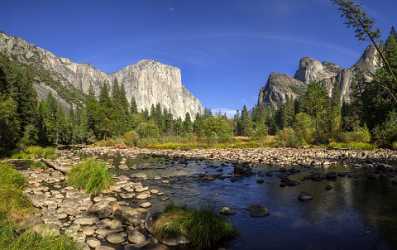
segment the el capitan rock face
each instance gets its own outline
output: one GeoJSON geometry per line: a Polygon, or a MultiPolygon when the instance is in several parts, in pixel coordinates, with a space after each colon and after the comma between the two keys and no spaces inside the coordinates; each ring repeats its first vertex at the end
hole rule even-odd
{"type": "Polygon", "coordinates": [[[311,82],[316,81],[321,81],[325,86],[329,96],[331,96],[335,88],[339,88],[342,102],[350,102],[352,88],[351,86],[354,76],[358,74],[363,75],[366,79],[371,79],[371,73],[374,73],[379,66],[380,62],[374,47],[370,46],[365,51],[357,63],[350,68],[345,69],[335,64],[328,62],[321,62],[309,57],[305,57],[300,60],[298,69],[293,77],[284,74],[272,73],[269,78],[265,86],[260,91],[258,99],[258,104],[263,105],[271,105],[272,107],[277,108],[286,101],[287,97],[294,99],[305,93],[307,85],[311,82]]]}
{"type": "Polygon", "coordinates": [[[170,110],[174,117],[179,117],[184,118],[187,112],[194,118],[197,113],[202,113],[204,109],[200,101],[189,92],[183,85],[181,79],[181,73],[180,69],[151,60],[142,60],[136,64],[130,65],[112,74],[107,74],[87,64],[81,64],[75,63],[68,59],[59,57],[48,51],[29,43],[22,39],[5,34],[0,32],[0,53],[12,60],[41,70],[49,74],[57,85],[51,84],[42,77],[37,77],[37,81],[34,85],[38,93],[39,98],[44,98],[51,92],[62,105],[75,104],[70,98],[66,98],[62,90],[72,92],[76,95],[87,94],[91,84],[98,94],[102,84],[106,82],[112,84],[115,79],[125,87],[128,100],[134,97],[140,110],[150,109],[152,105],[160,104],[162,108],[170,110]]]}

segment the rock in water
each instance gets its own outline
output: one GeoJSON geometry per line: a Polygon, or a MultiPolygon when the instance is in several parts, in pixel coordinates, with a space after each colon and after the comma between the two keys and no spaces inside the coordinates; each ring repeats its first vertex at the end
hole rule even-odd
{"type": "Polygon", "coordinates": [[[313,199],[313,196],[305,192],[303,192],[299,194],[298,199],[298,200],[303,201],[308,201],[313,199]]]}
{"type": "Polygon", "coordinates": [[[228,215],[233,215],[235,214],[234,210],[229,207],[222,207],[219,212],[220,214],[230,216],[228,215]]]}
{"type": "Polygon", "coordinates": [[[261,205],[256,204],[248,206],[248,210],[249,212],[251,217],[265,217],[269,215],[269,210],[261,205]]]}

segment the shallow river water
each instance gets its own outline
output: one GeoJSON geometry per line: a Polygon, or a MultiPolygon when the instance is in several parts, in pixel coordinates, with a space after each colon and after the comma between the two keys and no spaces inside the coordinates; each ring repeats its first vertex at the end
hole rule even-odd
{"type": "MultiPolygon", "coordinates": [[[[153,211],[161,211],[169,202],[195,207],[208,207],[217,210],[225,206],[230,207],[237,213],[229,218],[239,232],[239,236],[225,245],[227,249],[245,250],[266,249],[303,249],[307,250],[368,249],[397,249],[397,186],[393,185],[388,178],[377,175],[368,176],[367,170],[346,168],[334,170],[345,173],[333,180],[326,180],[316,181],[303,179],[311,173],[327,174],[327,170],[303,168],[297,173],[289,175],[290,179],[299,181],[299,185],[284,187],[280,187],[280,177],[288,174],[276,168],[270,168],[265,166],[253,168],[253,175],[236,178],[233,177],[234,166],[230,163],[212,162],[201,160],[170,160],[163,158],[156,159],[143,157],[139,160],[128,159],[126,165],[136,169],[117,170],[118,174],[141,177],[138,179],[152,188],[157,188],[171,199],[166,201],[156,198],[152,199],[153,211]],[[253,204],[259,204],[268,208],[270,212],[269,216],[261,218],[251,218],[246,208],[253,204]],[[296,198],[302,192],[310,193],[313,197],[312,201],[301,202],[296,198]],[[326,185],[332,185],[332,190],[326,191],[326,185]],[[203,176],[213,176],[216,178],[203,178],[203,176]],[[259,178],[264,183],[257,183],[259,178]]],[[[121,157],[117,155],[112,157],[117,167],[121,157]]]]}

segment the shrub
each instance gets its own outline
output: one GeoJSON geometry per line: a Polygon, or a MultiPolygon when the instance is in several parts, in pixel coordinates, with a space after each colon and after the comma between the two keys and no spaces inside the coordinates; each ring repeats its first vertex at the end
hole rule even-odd
{"type": "Polygon", "coordinates": [[[182,235],[186,237],[190,240],[191,247],[195,249],[211,249],[213,248],[222,241],[232,237],[236,235],[236,231],[231,223],[227,222],[226,219],[207,209],[199,209],[201,210],[190,209],[183,207],[169,206],[164,212],[154,223],[154,231],[156,236],[163,239],[170,238],[182,235]]]}
{"type": "Polygon", "coordinates": [[[296,134],[294,130],[291,128],[284,128],[284,129],[279,131],[276,136],[277,145],[283,147],[299,147],[303,145],[304,144],[303,139],[299,138],[296,134]]]}
{"type": "Polygon", "coordinates": [[[136,132],[132,131],[128,131],[130,132],[126,132],[123,136],[123,142],[128,146],[134,146],[136,145],[138,140],[138,136],[136,132]]]}
{"type": "Polygon", "coordinates": [[[397,150],[397,141],[395,141],[394,143],[393,141],[392,149],[397,150]]]}
{"type": "Polygon", "coordinates": [[[0,185],[3,186],[8,186],[16,188],[14,189],[19,189],[23,187],[25,184],[25,177],[14,168],[11,166],[7,164],[0,163],[0,185]]]}
{"type": "Polygon", "coordinates": [[[160,136],[160,131],[158,127],[152,122],[143,122],[139,124],[136,130],[140,138],[159,138],[160,136]]]}
{"type": "Polygon", "coordinates": [[[396,148],[395,144],[397,141],[397,112],[390,112],[387,119],[383,124],[375,128],[374,132],[375,142],[378,144],[376,145],[392,148],[392,147],[396,148]]]}
{"type": "Polygon", "coordinates": [[[295,122],[294,127],[295,132],[298,137],[303,139],[307,144],[311,144],[314,143],[316,130],[315,127],[314,121],[312,119],[308,114],[304,113],[298,113],[295,118],[295,122]]]}
{"type": "Polygon", "coordinates": [[[337,139],[340,142],[348,143],[352,142],[356,142],[369,143],[371,140],[371,136],[370,132],[367,127],[359,127],[350,132],[344,132],[339,135],[337,139]]]}
{"type": "Polygon", "coordinates": [[[72,168],[68,175],[68,184],[77,188],[82,189],[91,194],[95,194],[99,193],[105,189],[107,189],[111,184],[112,178],[106,165],[103,161],[96,160],[91,158],[89,158],[80,163],[72,168]]]}
{"type": "Polygon", "coordinates": [[[207,118],[202,121],[202,128],[200,132],[200,137],[205,137],[210,143],[221,142],[225,142],[229,140],[233,137],[233,130],[232,126],[225,118],[221,117],[214,117],[212,116],[207,118]]]}
{"type": "Polygon", "coordinates": [[[56,149],[52,147],[28,146],[27,148],[20,152],[16,153],[12,155],[12,158],[19,159],[39,159],[41,158],[52,159],[56,158],[56,149]]]}
{"type": "Polygon", "coordinates": [[[334,149],[342,149],[361,150],[371,150],[376,149],[376,146],[372,144],[363,142],[355,142],[345,143],[335,142],[331,142],[328,146],[329,148],[334,149]]]}

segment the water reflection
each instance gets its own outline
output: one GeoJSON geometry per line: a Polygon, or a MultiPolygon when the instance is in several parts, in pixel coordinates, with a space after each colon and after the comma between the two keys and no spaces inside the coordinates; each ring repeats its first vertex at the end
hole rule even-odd
{"type": "MultiPolygon", "coordinates": [[[[171,198],[172,202],[195,207],[207,206],[217,209],[226,206],[233,208],[237,213],[230,218],[240,233],[239,237],[227,245],[228,249],[248,250],[263,249],[322,249],[326,250],[341,249],[397,249],[397,188],[391,184],[387,178],[369,179],[363,170],[353,170],[353,177],[339,177],[334,181],[301,181],[314,170],[307,169],[295,176],[302,184],[292,187],[280,188],[280,180],[276,174],[271,177],[264,176],[264,184],[258,184],[256,174],[236,180],[229,178],[233,172],[233,166],[229,164],[222,164],[218,162],[174,160],[170,159],[157,159],[147,158],[137,160],[127,159],[128,170],[120,170],[120,174],[133,176],[138,173],[147,177],[144,181],[152,187],[158,188],[171,198]],[[251,218],[246,209],[250,204],[260,204],[269,208],[271,216],[264,218],[251,218]],[[313,195],[313,200],[308,202],[300,202],[297,198],[299,193],[304,191],[313,195]],[[210,181],[201,179],[203,175],[221,177],[210,181]],[[332,190],[326,191],[326,185],[332,185],[332,190]],[[164,178],[170,181],[164,183],[164,178]]],[[[160,211],[170,202],[160,200],[152,200],[154,205],[153,209],[160,211]]],[[[120,156],[113,156],[115,165],[120,165],[120,156]]],[[[264,170],[258,168],[257,175],[264,170]]],[[[324,174],[326,170],[315,170],[324,174]]]]}

